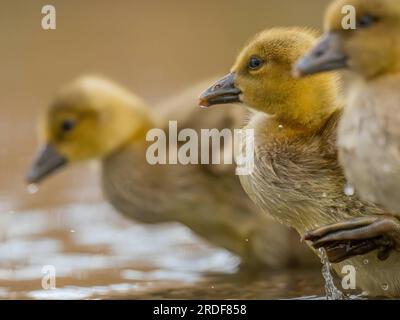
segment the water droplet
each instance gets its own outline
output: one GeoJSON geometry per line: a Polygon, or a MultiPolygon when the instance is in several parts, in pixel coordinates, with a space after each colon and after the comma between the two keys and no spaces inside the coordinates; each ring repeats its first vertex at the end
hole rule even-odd
{"type": "Polygon", "coordinates": [[[389,289],[389,285],[387,283],[383,283],[382,286],[381,286],[384,291],[387,291],[389,289]]]}
{"type": "Polygon", "coordinates": [[[249,242],[249,239],[247,238],[244,240],[247,242],[249,242]]]}
{"type": "Polygon", "coordinates": [[[283,125],[281,124],[279,125],[278,126],[279,129],[283,129],[283,125]]]}
{"type": "Polygon", "coordinates": [[[364,265],[366,265],[370,262],[369,261],[368,259],[364,259],[363,262],[364,265]]]}
{"type": "Polygon", "coordinates": [[[211,288],[214,289],[214,285],[212,285],[211,288]]]}
{"type": "Polygon", "coordinates": [[[350,197],[354,195],[355,191],[354,192],[354,188],[351,184],[347,183],[344,188],[344,193],[345,195],[350,197]]]}
{"type": "Polygon", "coordinates": [[[38,186],[35,184],[29,184],[27,188],[27,192],[30,194],[33,194],[37,193],[38,189],[38,186]]]}

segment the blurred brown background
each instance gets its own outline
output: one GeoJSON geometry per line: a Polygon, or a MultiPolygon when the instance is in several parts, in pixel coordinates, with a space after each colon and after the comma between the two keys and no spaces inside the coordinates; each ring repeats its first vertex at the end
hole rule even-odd
{"type": "Polygon", "coordinates": [[[45,108],[59,86],[83,73],[95,73],[109,77],[131,89],[152,103],[156,103],[162,99],[204,78],[227,71],[244,42],[255,33],[266,27],[288,25],[299,25],[320,28],[323,11],[329,0],[212,0],[195,1],[173,0],[166,1],[156,0],[149,1],[63,0],[42,1],[38,0],[1,0],[0,19],[1,46],[0,55],[0,210],[5,211],[52,205],[73,200],[94,200],[100,197],[97,178],[89,166],[70,168],[52,178],[42,186],[40,192],[34,195],[27,194],[23,176],[36,148],[35,123],[39,112],[45,108]],[[57,12],[57,29],[45,31],[41,27],[41,7],[46,4],[55,5],[57,12]]]}

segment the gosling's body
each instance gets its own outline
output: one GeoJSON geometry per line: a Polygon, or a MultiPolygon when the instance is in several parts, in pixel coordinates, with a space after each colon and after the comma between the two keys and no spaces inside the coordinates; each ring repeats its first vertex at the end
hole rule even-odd
{"type": "MultiPolygon", "coordinates": [[[[337,149],[336,145],[337,125],[341,111],[332,115],[318,132],[304,133],[300,132],[291,137],[285,134],[286,127],[280,128],[280,122],[262,113],[257,114],[251,119],[246,127],[254,129],[256,137],[255,144],[255,170],[251,175],[239,177],[247,193],[256,204],[282,223],[293,227],[302,235],[310,230],[347,219],[364,216],[385,214],[385,210],[360,200],[357,196],[348,196],[344,193],[345,177],[337,159],[337,149]]],[[[377,258],[376,251],[360,256],[354,257],[332,265],[338,275],[342,275],[342,268],[346,265],[354,265],[356,272],[356,286],[370,296],[386,296],[397,297],[400,293],[400,275],[398,266],[400,262],[400,254],[392,254],[387,260],[382,261],[377,258]]]]}
{"type": "Polygon", "coordinates": [[[400,119],[399,115],[400,101],[400,74],[384,76],[368,82],[360,80],[353,88],[344,116],[339,128],[339,136],[340,160],[346,169],[347,177],[361,195],[370,201],[385,205],[395,216],[400,217],[400,119]]]}
{"type": "Polygon", "coordinates": [[[400,2],[396,0],[336,0],[329,6],[324,19],[326,33],[319,42],[297,65],[297,75],[307,75],[331,70],[348,69],[348,96],[344,116],[339,127],[338,140],[339,156],[349,181],[355,188],[362,198],[383,205],[397,217],[400,210],[400,198],[398,194],[400,183],[400,136],[398,111],[400,104],[399,95],[400,79],[400,2]],[[342,8],[346,5],[354,6],[356,14],[356,28],[342,29],[342,8]]]}

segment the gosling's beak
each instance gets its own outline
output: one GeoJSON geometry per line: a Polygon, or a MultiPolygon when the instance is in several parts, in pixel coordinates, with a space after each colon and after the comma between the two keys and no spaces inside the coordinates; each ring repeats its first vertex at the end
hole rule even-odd
{"type": "Polygon", "coordinates": [[[32,166],[28,172],[27,179],[26,177],[28,183],[37,183],[47,176],[63,166],[67,163],[67,159],[59,154],[51,144],[47,144],[40,147],[37,154],[32,166]]]}
{"type": "Polygon", "coordinates": [[[207,107],[218,104],[224,104],[229,103],[240,102],[239,94],[240,95],[242,91],[235,87],[235,73],[230,73],[219,80],[201,94],[199,98],[199,106],[203,107],[207,107]]]}
{"type": "Polygon", "coordinates": [[[322,72],[346,68],[348,60],[344,53],[342,51],[340,43],[340,35],[336,33],[330,32],[323,36],[314,48],[313,48],[302,58],[298,61],[293,70],[293,77],[298,78],[322,72]]]}

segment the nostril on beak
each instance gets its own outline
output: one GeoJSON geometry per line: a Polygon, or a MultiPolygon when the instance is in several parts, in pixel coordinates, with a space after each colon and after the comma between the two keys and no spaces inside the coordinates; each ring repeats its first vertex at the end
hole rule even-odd
{"type": "Polygon", "coordinates": [[[320,50],[316,51],[314,55],[315,55],[315,57],[319,58],[320,57],[325,53],[323,52],[325,51],[320,50]]]}

